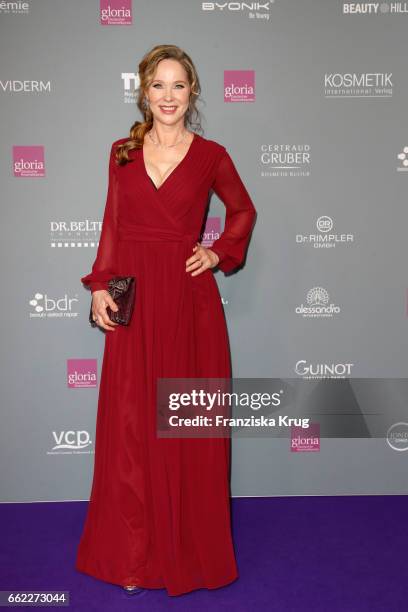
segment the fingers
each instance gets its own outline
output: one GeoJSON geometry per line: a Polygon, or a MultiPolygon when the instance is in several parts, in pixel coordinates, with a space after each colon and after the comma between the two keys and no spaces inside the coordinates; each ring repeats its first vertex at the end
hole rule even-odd
{"type": "Polygon", "coordinates": [[[115,331],[115,327],[119,324],[110,319],[108,315],[106,310],[108,306],[115,312],[119,309],[110,295],[107,291],[103,290],[99,295],[95,296],[93,295],[92,305],[92,309],[93,317],[98,326],[108,331],[115,331]]]}
{"type": "Polygon", "coordinates": [[[200,245],[193,247],[193,251],[196,251],[195,254],[190,257],[186,260],[186,272],[191,272],[191,276],[196,276],[201,273],[208,269],[216,266],[219,260],[218,255],[212,251],[200,245]]]}

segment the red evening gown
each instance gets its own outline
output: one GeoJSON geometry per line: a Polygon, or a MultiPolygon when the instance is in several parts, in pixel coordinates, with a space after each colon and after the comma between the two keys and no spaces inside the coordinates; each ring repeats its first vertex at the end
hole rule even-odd
{"type": "Polygon", "coordinates": [[[226,208],[224,231],[210,248],[220,257],[218,267],[225,272],[232,271],[243,262],[256,214],[252,201],[226,148],[195,133],[187,153],[158,189],[147,173],[141,148],[129,153],[130,162],[119,167],[114,160],[115,145],[128,140],[124,138],[114,142],[110,151],[108,191],[99,245],[92,272],[80,280],[92,291],[107,287],[107,280],[114,275],[136,276],[137,281],[135,307],[130,325],[106,332],[97,411],[93,483],[84,528],[77,550],[76,569],[99,579],[123,586],[130,584],[155,589],[164,587],[169,595],[178,595],[200,588],[214,589],[232,582],[238,577],[231,532],[229,475],[230,461],[230,438],[156,438],[156,377],[231,377],[228,333],[220,294],[211,268],[193,278],[184,265],[200,235],[211,189],[219,196],[226,208]]]}

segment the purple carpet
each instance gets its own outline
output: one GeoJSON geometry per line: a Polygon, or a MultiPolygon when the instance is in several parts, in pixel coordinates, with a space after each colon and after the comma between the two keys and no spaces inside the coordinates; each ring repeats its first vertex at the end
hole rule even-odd
{"type": "Polygon", "coordinates": [[[62,590],[70,592],[70,610],[137,610],[153,612],[164,610],[202,611],[305,611],[344,612],[360,611],[402,612],[408,610],[408,530],[407,526],[408,500],[407,496],[341,496],[337,497],[238,498],[232,500],[234,540],[240,577],[232,584],[217,590],[202,589],[182,596],[169,597],[165,590],[150,590],[140,597],[126,595],[120,587],[96,579],[76,571],[74,565],[77,545],[85,518],[86,502],[11,504],[0,504],[2,531],[1,543],[0,590],[62,590]]]}

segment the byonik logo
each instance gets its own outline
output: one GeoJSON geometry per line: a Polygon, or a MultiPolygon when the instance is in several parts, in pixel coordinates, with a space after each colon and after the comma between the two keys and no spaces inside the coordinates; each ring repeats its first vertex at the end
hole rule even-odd
{"type": "Polygon", "coordinates": [[[93,388],[97,387],[97,359],[67,359],[67,384],[68,388],[76,389],[79,388],[93,388]]]}
{"type": "Polygon", "coordinates": [[[246,14],[249,19],[255,19],[269,21],[270,15],[270,8],[273,3],[274,5],[274,0],[269,1],[241,2],[201,2],[202,11],[208,12],[225,13],[231,14],[236,13],[246,14]]]}
{"type": "Polygon", "coordinates": [[[224,102],[250,102],[255,101],[255,70],[224,70],[224,102]]]}
{"type": "Polygon", "coordinates": [[[350,377],[352,369],[355,364],[353,363],[310,363],[305,360],[299,360],[295,365],[294,370],[297,375],[304,379],[314,379],[339,378],[341,379],[350,377]]]}
{"type": "Polygon", "coordinates": [[[140,85],[140,82],[138,74],[130,72],[128,73],[121,73],[122,80],[124,89],[124,102],[134,104],[137,98],[137,91],[140,85]]]}
{"type": "Polygon", "coordinates": [[[320,216],[316,222],[316,228],[321,233],[312,233],[307,235],[300,234],[296,234],[296,243],[302,245],[309,245],[315,248],[334,248],[339,245],[349,244],[354,242],[354,234],[341,234],[333,233],[333,221],[331,217],[327,216],[320,216]]]}
{"type": "Polygon", "coordinates": [[[2,1],[0,4],[0,15],[11,14],[28,14],[30,9],[30,3],[27,1],[2,1]]]}
{"type": "Polygon", "coordinates": [[[100,0],[100,24],[104,26],[115,25],[132,25],[132,0],[100,0]]]}
{"type": "Polygon", "coordinates": [[[13,146],[12,150],[13,162],[13,170],[14,176],[19,178],[44,177],[45,175],[44,146],[13,146]]]}
{"type": "Polygon", "coordinates": [[[388,444],[393,450],[400,451],[408,451],[408,422],[399,422],[394,424],[387,430],[386,440],[388,444]]]}
{"type": "Polygon", "coordinates": [[[43,82],[45,81],[29,80],[22,81],[18,80],[8,80],[6,81],[0,80],[0,92],[17,93],[51,93],[51,81],[43,82]]]}
{"type": "Polygon", "coordinates": [[[68,454],[94,454],[94,450],[90,448],[93,443],[90,436],[89,432],[84,430],[72,430],[68,431],[52,432],[53,442],[51,449],[47,451],[47,455],[68,454]]]}
{"type": "Polygon", "coordinates": [[[305,317],[316,318],[330,318],[339,313],[341,308],[333,303],[329,303],[329,295],[326,289],[322,287],[314,287],[308,291],[306,298],[307,305],[305,306],[303,303],[295,308],[295,312],[305,317]]]}
{"type": "Polygon", "coordinates": [[[291,426],[291,433],[290,448],[291,452],[316,452],[320,451],[320,423],[310,423],[307,430],[300,426],[291,426]]]}
{"type": "Polygon", "coordinates": [[[405,172],[408,171],[408,146],[404,146],[402,150],[397,156],[398,159],[400,163],[397,167],[397,171],[401,171],[405,172]]]}
{"type": "Polygon", "coordinates": [[[53,248],[97,248],[99,244],[100,233],[102,228],[102,221],[97,221],[86,219],[82,221],[50,221],[50,246],[53,248]]]}
{"type": "Polygon", "coordinates": [[[324,76],[324,94],[326,98],[385,98],[392,97],[393,92],[392,73],[326,73],[324,76]]]}
{"type": "Polygon", "coordinates": [[[408,13],[408,2],[384,2],[378,3],[374,2],[370,3],[362,2],[343,2],[343,14],[352,15],[374,15],[397,14],[408,13]]]}
{"type": "Polygon", "coordinates": [[[29,319],[61,318],[75,318],[79,315],[78,311],[74,309],[77,305],[78,301],[78,297],[69,298],[67,294],[59,298],[51,298],[48,294],[36,293],[33,298],[29,300],[29,304],[31,307],[31,311],[29,314],[29,319]]]}
{"type": "Polygon", "coordinates": [[[261,162],[263,167],[261,173],[261,177],[309,177],[311,174],[311,147],[307,144],[286,144],[273,143],[261,145],[261,162]]]}
{"type": "Polygon", "coordinates": [[[221,221],[220,217],[208,217],[204,231],[200,238],[200,243],[205,247],[210,248],[215,241],[220,237],[221,233],[221,221]]]}

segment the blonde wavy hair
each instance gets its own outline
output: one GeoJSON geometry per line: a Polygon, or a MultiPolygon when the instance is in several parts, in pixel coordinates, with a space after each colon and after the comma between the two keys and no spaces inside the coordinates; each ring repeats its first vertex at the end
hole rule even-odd
{"type": "Polygon", "coordinates": [[[157,45],[147,52],[139,64],[138,69],[138,73],[140,82],[139,91],[137,99],[137,105],[143,116],[143,121],[135,121],[130,129],[129,139],[116,147],[116,160],[119,165],[124,165],[130,161],[128,154],[130,150],[142,148],[145,134],[152,128],[153,122],[153,116],[149,106],[146,102],[146,93],[147,89],[153,80],[156,69],[159,62],[164,59],[174,59],[180,62],[187,74],[187,78],[191,89],[190,94],[189,106],[184,116],[184,123],[185,127],[194,126],[201,131],[201,127],[200,114],[196,106],[196,103],[201,91],[198,75],[194,65],[191,59],[187,53],[175,45],[157,45]],[[195,122],[192,118],[196,118],[195,122]]]}

